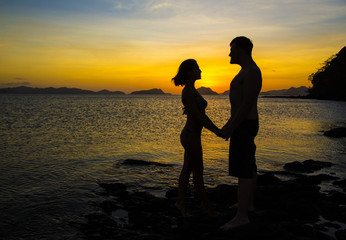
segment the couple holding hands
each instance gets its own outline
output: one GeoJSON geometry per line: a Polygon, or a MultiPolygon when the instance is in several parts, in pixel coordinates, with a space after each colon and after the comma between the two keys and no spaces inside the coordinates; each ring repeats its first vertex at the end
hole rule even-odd
{"type": "Polygon", "coordinates": [[[227,123],[220,129],[211,121],[205,113],[207,105],[207,101],[199,94],[194,85],[196,80],[201,79],[201,71],[196,61],[192,59],[188,59],[181,63],[177,74],[172,80],[176,86],[183,86],[182,95],[182,102],[184,106],[184,112],[187,116],[187,121],[180,135],[181,143],[184,148],[184,162],[179,179],[178,198],[175,205],[184,217],[189,217],[185,204],[186,191],[191,173],[193,174],[193,183],[196,191],[200,197],[202,202],[202,206],[210,217],[216,217],[219,213],[214,210],[209,200],[205,191],[203,177],[203,158],[201,140],[201,131],[203,126],[217,135],[225,139],[230,139],[229,158],[229,175],[234,176],[238,178],[238,203],[233,206],[237,208],[237,212],[235,217],[220,228],[225,231],[232,230],[245,225],[249,223],[248,211],[254,211],[254,193],[257,180],[257,169],[255,155],[256,146],[254,142],[259,127],[258,120],[257,100],[262,86],[262,82],[261,71],[252,58],[252,51],[253,45],[250,39],[242,36],[232,40],[230,44],[230,64],[240,64],[241,69],[231,82],[230,87],[230,92],[231,116],[227,123]]]}

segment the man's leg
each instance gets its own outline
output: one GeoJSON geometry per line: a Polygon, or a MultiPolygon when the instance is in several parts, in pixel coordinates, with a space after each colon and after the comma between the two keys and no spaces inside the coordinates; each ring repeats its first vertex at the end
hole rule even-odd
{"type": "Polygon", "coordinates": [[[254,209],[254,197],[257,184],[257,171],[255,171],[253,172],[252,183],[252,188],[250,194],[249,200],[248,211],[254,211],[255,207],[254,209]]]}
{"type": "Polygon", "coordinates": [[[238,207],[236,215],[234,218],[221,227],[222,230],[226,231],[234,229],[240,227],[249,223],[248,212],[250,205],[248,204],[253,204],[254,189],[257,179],[255,173],[252,178],[239,178],[238,183],[238,207]]]}

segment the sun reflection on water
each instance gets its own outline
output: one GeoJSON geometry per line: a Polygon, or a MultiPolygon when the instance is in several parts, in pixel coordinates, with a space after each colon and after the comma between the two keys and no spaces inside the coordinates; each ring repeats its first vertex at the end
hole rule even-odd
{"type": "MultiPolygon", "coordinates": [[[[0,211],[11,220],[12,212],[18,212],[27,203],[39,201],[23,212],[22,219],[28,219],[36,213],[52,215],[52,223],[48,221],[44,224],[55,226],[53,219],[62,212],[61,207],[72,216],[85,212],[89,201],[96,198],[97,182],[110,180],[125,183],[133,190],[142,188],[161,195],[168,189],[177,185],[177,180],[183,161],[183,150],[179,138],[180,132],[184,125],[186,116],[182,114],[182,105],[180,96],[127,96],[79,95],[72,96],[56,95],[0,95],[0,104],[0,178],[2,193],[5,198],[0,199],[0,211]],[[160,163],[162,165],[134,166],[122,164],[125,159],[135,159],[160,163]],[[51,209],[53,197],[55,205],[61,206],[57,210],[51,209]],[[47,214],[45,208],[50,208],[47,214]]],[[[259,99],[260,129],[256,139],[257,149],[256,157],[259,171],[274,170],[281,170],[284,163],[311,159],[332,162],[336,165],[329,170],[339,175],[345,174],[346,166],[346,139],[333,139],[323,136],[323,131],[335,127],[346,126],[346,102],[288,99],[263,99],[259,99]]],[[[204,155],[205,181],[207,186],[213,186],[223,183],[231,183],[236,180],[228,176],[228,142],[221,139],[204,129],[202,133],[202,142],[204,155]]],[[[207,113],[218,127],[222,127],[229,118],[230,108],[227,96],[204,96],[208,101],[207,113]]]]}

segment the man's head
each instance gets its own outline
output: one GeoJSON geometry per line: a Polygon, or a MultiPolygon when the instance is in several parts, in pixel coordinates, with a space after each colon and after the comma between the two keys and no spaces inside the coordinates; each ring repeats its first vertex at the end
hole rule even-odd
{"type": "Polygon", "coordinates": [[[244,56],[251,57],[253,45],[251,40],[246,37],[242,36],[240,36],[233,39],[230,44],[230,48],[231,48],[229,56],[231,57],[231,59],[230,63],[233,64],[239,64],[240,58],[242,58],[244,56]]]}

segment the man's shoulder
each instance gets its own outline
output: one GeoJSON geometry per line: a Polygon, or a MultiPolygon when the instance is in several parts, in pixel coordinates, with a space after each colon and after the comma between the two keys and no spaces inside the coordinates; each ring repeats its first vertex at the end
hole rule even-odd
{"type": "Polygon", "coordinates": [[[250,72],[261,72],[261,71],[257,64],[254,62],[253,64],[249,65],[249,66],[246,70],[250,72]]]}
{"type": "Polygon", "coordinates": [[[257,64],[253,63],[255,64],[252,64],[247,68],[245,72],[246,76],[250,77],[251,78],[255,77],[256,78],[260,77],[261,79],[261,71],[259,67],[258,68],[257,64]]]}

